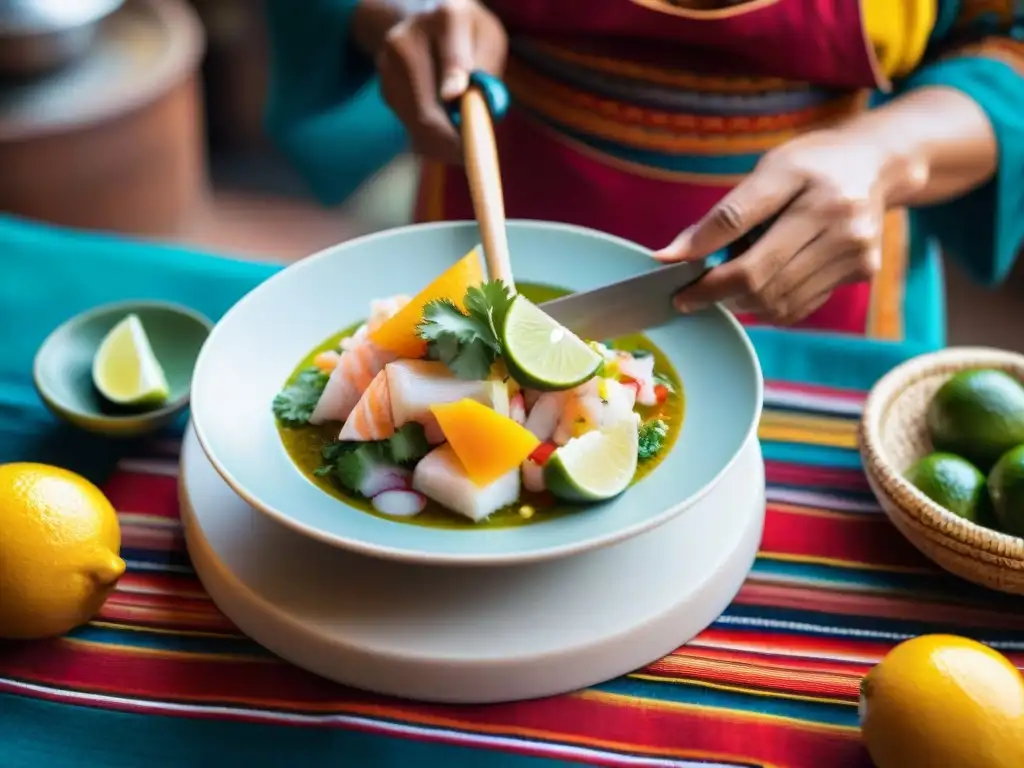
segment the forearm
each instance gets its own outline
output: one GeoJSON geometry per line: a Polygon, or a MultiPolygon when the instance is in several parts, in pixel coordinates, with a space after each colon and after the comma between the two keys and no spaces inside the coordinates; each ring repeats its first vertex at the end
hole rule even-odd
{"type": "Polygon", "coordinates": [[[987,182],[995,174],[998,158],[998,147],[995,134],[986,114],[973,99],[957,89],[937,86],[913,90],[882,107],[859,116],[839,129],[850,134],[850,139],[878,147],[887,158],[885,187],[887,192],[887,204],[891,207],[907,207],[931,205],[957,198],[987,182]]]}

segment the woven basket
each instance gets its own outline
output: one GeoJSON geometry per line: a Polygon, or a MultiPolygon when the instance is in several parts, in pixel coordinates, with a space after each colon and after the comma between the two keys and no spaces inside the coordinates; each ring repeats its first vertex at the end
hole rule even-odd
{"type": "Polygon", "coordinates": [[[943,568],[971,582],[1007,593],[1024,594],[1024,539],[997,532],[974,524],[949,512],[925,496],[903,477],[909,466],[933,450],[926,428],[926,413],[930,402],[939,387],[954,374],[965,369],[988,368],[1004,370],[1024,382],[1024,355],[983,348],[953,348],[913,359],[890,372],[877,383],[866,401],[859,432],[860,453],[871,488],[890,520],[927,557],[943,568]]]}

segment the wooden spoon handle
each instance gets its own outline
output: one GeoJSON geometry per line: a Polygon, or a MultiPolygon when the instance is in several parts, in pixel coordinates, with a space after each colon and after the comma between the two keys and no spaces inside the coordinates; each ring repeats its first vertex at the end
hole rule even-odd
{"type": "Polygon", "coordinates": [[[490,279],[503,281],[514,293],[515,287],[511,266],[505,221],[505,214],[500,170],[492,120],[486,100],[477,88],[471,86],[461,98],[461,131],[466,169],[475,214],[480,228],[486,263],[490,279]]]}

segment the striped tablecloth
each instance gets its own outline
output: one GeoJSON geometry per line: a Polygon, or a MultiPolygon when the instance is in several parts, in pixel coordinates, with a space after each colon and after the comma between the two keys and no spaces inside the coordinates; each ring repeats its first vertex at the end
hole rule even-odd
{"type": "Polygon", "coordinates": [[[766,456],[769,507],[762,549],[749,579],[727,612],[697,639],[644,669],[588,690],[547,700],[496,706],[460,707],[412,704],[349,690],[291,667],[241,635],[208,598],[189,565],[178,518],[176,477],[179,442],[175,435],[132,445],[91,442],[54,424],[34,398],[29,378],[31,355],[45,333],[66,315],[100,302],[129,296],[177,299],[216,316],[271,269],[168,250],[136,249],[47,233],[15,237],[0,259],[0,461],[48,459],[86,472],[100,481],[120,513],[128,572],[96,620],[63,638],[39,643],[0,644],[0,767],[9,768],[188,766],[548,767],[578,764],[609,766],[756,766],[766,768],[851,768],[871,765],[858,737],[857,700],[860,677],[896,642],[919,633],[949,631],[982,639],[1024,663],[1024,603],[968,586],[931,568],[891,527],[870,495],[855,452],[855,424],[864,393],[769,382],[760,435],[766,456]],[[12,249],[31,253],[34,263],[10,259],[12,249]],[[98,274],[108,279],[76,284],[73,278],[98,274]]]}

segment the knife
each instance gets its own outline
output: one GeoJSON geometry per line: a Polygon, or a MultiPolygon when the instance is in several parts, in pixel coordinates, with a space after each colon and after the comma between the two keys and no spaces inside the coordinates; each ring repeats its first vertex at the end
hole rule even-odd
{"type": "Polygon", "coordinates": [[[698,280],[708,268],[705,260],[674,263],[657,267],[647,272],[591,290],[571,294],[544,302],[540,307],[552,318],[584,339],[602,340],[635,333],[664,324],[679,316],[672,303],[673,296],[682,289],[698,280]]]}
{"type": "Polygon", "coordinates": [[[696,261],[680,262],[654,268],[647,272],[591,290],[575,293],[544,302],[541,307],[547,314],[582,338],[600,340],[636,333],[665,324],[679,316],[672,303],[673,295],[702,277],[713,266],[741,255],[772,225],[774,219],[759,225],[730,245],[720,257],[696,261]]]}

